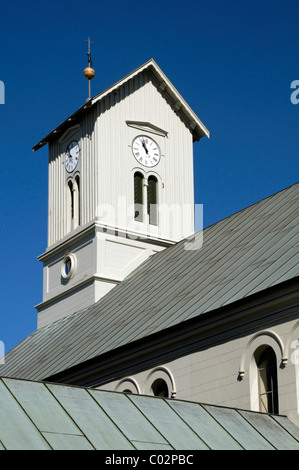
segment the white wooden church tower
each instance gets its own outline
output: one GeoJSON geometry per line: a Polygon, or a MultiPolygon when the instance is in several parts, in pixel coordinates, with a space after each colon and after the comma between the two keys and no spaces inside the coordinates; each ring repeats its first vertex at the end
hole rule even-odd
{"type": "Polygon", "coordinates": [[[49,147],[48,246],[45,253],[38,257],[43,263],[43,301],[37,307],[39,328],[95,303],[151,255],[194,233],[193,143],[210,134],[206,128],[177,91],[152,58],[121,80],[87,102],[34,147],[35,151],[48,143],[49,147]]]}

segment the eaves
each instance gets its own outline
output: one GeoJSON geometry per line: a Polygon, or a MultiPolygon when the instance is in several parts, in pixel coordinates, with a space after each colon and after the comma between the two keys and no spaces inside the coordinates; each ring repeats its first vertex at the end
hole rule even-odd
{"type": "Polygon", "coordinates": [[[235,337],[255,332],[285,320],[298,314],[299,298],[298,277],[277,286],[258,293],[249,298],[242,299],[229,306],[223,307],[206,313],[132,343],[123,346],[49,377],[43,379],[47,381],[92,387],[100,386],[124,376],[154,367],[164,362],[176,359],[184,355],[202,350],[222,342],[226,342],[235,337]]]}
{"type": "Polygon", "coordinates": [[[188,122],[193,134],[194,141],[199,140],[204,136],[210,137],[210,132],[183,98],[153,59],[151,59],[139,67],[129,74],[99,94],[89,100],[47,135],[33,146],[33,151],[37,151],[45,145],[51,142],[61,135],[70,127],[80,122],[81,117],[109,94],[113,93],[129,80],[146,70],[150,71],[155,77],[161,91],[168,94],[171,98],[175,109],[184,115],[188,122]]]}

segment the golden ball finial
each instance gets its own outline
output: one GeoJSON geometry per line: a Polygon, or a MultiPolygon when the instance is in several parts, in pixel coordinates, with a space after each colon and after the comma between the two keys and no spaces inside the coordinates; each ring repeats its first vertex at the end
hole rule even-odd
{"type": "Polygon", "coordinates": [[[94,69],[90,67],[87,67],[85,68],[83,73],[86,79],[91,80],[95,77],[95,71],[94,69]]]}

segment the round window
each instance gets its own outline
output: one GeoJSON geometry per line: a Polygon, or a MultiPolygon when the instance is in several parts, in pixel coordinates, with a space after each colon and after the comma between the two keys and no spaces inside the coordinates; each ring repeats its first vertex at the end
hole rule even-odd
{"type": "Polygon", "coordinates": [[[61,268],[61,274],[64,279],[71,279],[73,276],[75,272],[76,268],[76,258],[74,254],[69,254],[64,257],[61,268]]]}

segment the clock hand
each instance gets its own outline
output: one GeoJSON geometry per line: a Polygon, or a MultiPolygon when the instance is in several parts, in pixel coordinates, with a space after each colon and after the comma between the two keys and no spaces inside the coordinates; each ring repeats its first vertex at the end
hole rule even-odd
{"type": "Polygon", "coordinates": [[[148,153],[148,151],[144,140],[142,140],[142,144],[146,152],[147,155],[148,153]]]}

